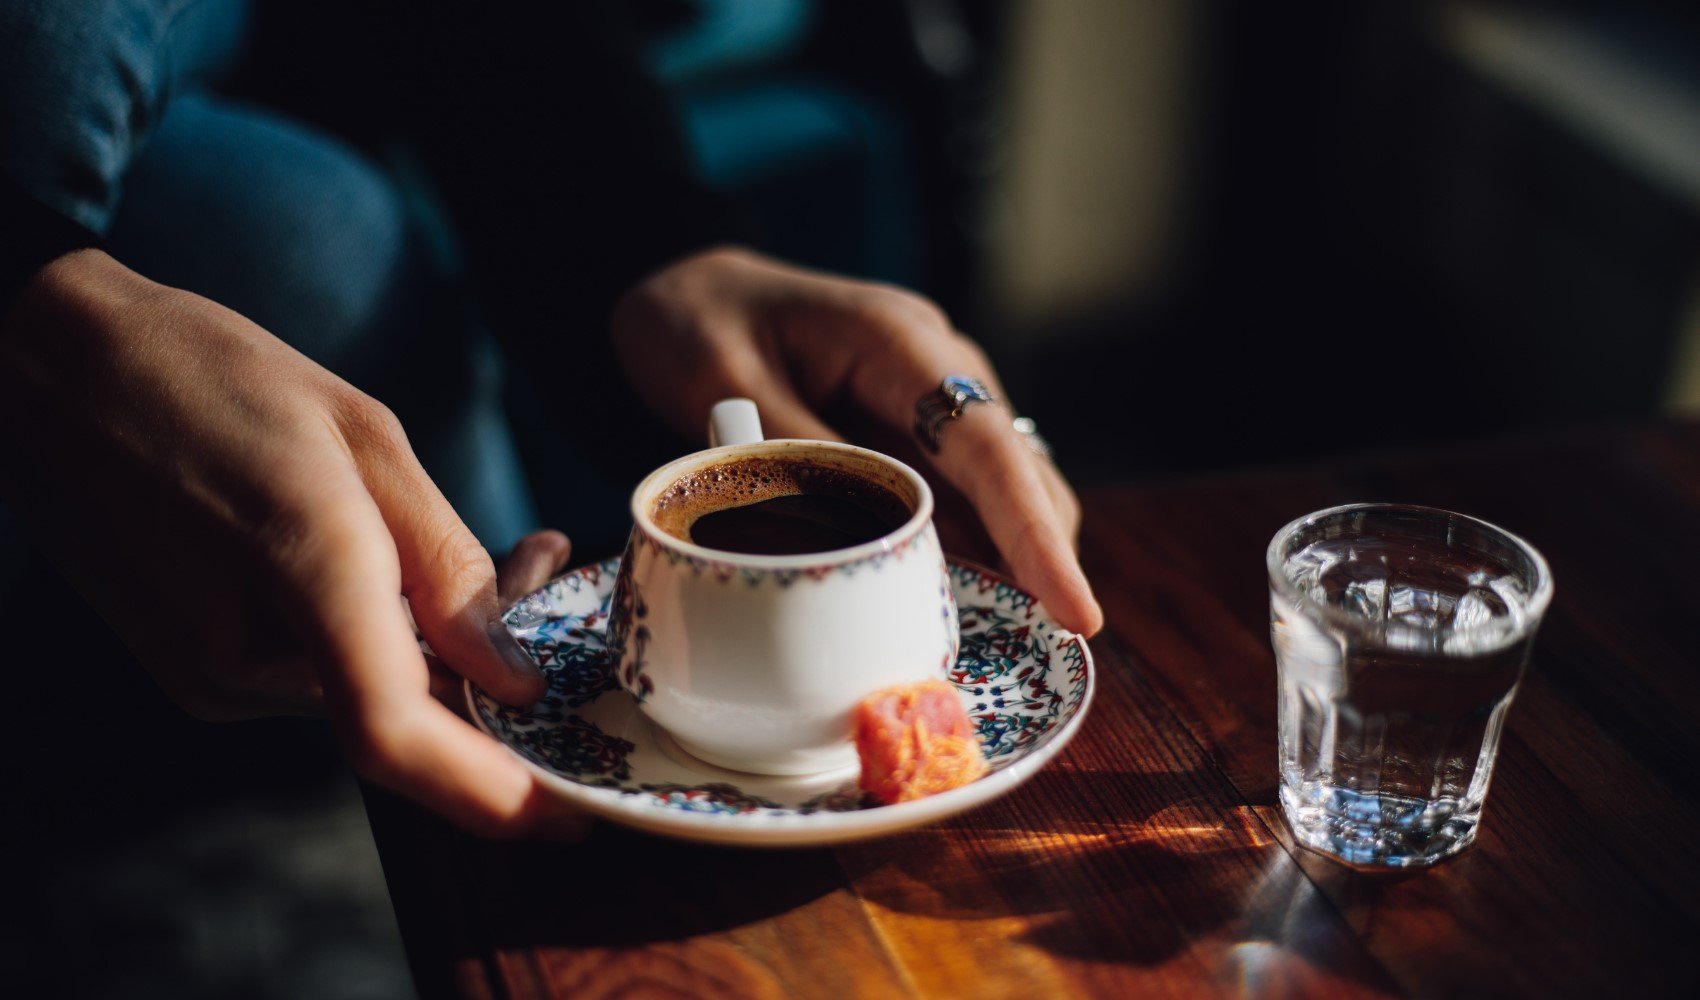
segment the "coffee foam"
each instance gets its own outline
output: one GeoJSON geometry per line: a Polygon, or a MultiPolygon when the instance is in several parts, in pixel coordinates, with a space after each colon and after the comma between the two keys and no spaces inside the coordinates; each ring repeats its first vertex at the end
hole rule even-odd
{"type": "Polygon", "coordinates": [[[704,514],[784,496],[803,494],[827,494],[852,500],[891,522],[894,528],[912,517],[914,500],[905,495],[911,491],[886,482],[872,470],[866,473],[812,459],[751,456],[699,468],[675,480],[652,501],[649,514],[659,529],[676,538],[690,542],[690,527],[704,514]]]}

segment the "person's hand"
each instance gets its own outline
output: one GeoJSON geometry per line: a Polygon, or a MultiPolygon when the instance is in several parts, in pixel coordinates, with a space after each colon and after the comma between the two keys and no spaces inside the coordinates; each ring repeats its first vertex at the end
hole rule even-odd
{"type": "MultiPolygon", "coordinates": [[[[575,823],[516,759],[431,697],[431,679],[407,615],[445,664],[504,701],[528,705],[544,693],[542,677],[495,619],[500,599],[493,563],[420,467],[392,413],[239,315],[203,298],[146,281],[97,250],[64,256],[39,272],[0,323],[0,491],[47,556],[121,636],[170,697],[198,717],[221,720],[290,712],[327,712],[357,772],[487,836],[561,832],[575,823]]],[[[535,536],[515,554],[508,591],[521,590],[565,560],[564,536],[535,536]]]]}
{"type": "MultiPolygon", "coordinates": [[[[717,249],[687,258],[642,281],[621,299],[612,316],[615,349],[626,374],[641,397],[681,433],[700,437],[712,404],[723,398],[742,395],[757,402],[766,433],[773,437],[843,440],[825,416],[829,411],[855,424],[868,417],[889,431],[909,435],[917,400],[951,374],[980,378],[1000,401],[1004,395],[989,361],[930,301],[902,289],[804,271],[740,249],[717,249]]],[[[967,497],[1015,578],[1034,593],[1064,626],[1090,635],[1101,628],[1103,617],[1073,553],[1080,505],[1052,463],[1033,452],[1011,425],[1011,414],[1002,404],[973,406],[943,430],[940,453],[926,457],[934,470],[967,497]]]]}

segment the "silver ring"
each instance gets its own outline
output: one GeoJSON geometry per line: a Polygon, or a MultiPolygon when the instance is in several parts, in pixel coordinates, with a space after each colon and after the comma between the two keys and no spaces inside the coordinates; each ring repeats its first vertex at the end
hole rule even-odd
{"type": "Polygon", "coordinates": [[[1048,459],[1052,457],[1052,449],[1047,440],[1038,433],[1036,421],[1029,417],[1019,416],[1013,419],[1012,424],[1014,430],[1021,436],[1029,450],[1042,457],[1048,459]]]}
{"type": "Polygon", "coordinates": [[[940,448],[939,440],[943,428],[946,424],[959,418],[968,407],[975,403],[991,403],[995,400],[981,380],[968,376],[952,375],[943,379],[938,388],[924,395],[917,401],[914,433],[922,445],[931,453],[936,454],[940,448]]]}

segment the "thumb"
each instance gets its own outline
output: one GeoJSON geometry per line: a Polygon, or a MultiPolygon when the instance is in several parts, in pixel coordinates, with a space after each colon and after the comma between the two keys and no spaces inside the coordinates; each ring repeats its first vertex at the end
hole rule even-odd
{"type": "Polygon", "coordinates": [[[539,669],[500,622],[496,570],[489,555],[470,532],[417,461],[397,420],[388,410],[373,402],[376,411],[352,428],[344,427],[367,487],[395,543],[400,565],[402,590],[421,635],[447,666],[505,703],[533,705],[547,690],[539,669]]]}

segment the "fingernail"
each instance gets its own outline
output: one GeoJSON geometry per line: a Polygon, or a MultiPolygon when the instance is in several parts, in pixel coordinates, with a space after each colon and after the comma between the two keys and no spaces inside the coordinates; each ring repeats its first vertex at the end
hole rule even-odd
{"type": "Polygon", "coordinates": [[[503,622],[496,620],[487,627],[487,635],[492,645],[501,656],[506,666],[516,675],[529,680],[541,678],[541,672],[537,665],[507,629],[503,622]]]}

